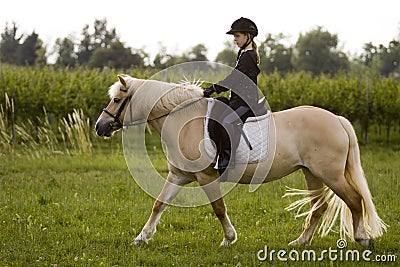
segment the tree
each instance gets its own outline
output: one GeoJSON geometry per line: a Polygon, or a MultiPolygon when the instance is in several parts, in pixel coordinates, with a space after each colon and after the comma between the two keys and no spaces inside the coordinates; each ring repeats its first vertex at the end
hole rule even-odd
{"type": "Polygon", "coordinates": [[[27,37],[22,44],[18,47],[17,52],[17,60],[19,65],[26,65],[26,64],[31,66],[34,65],[38,56],[37,51],[41,48],[39,44],[42,42],[38,42],[38,36],[35,32],[31,32],[33,33],[27,37]]]}
{"type": "Polygon", "coordinates": [[[74,67],[76,63],[77,57],[74,51],[75,47],[74,43],[71,39],[67,38],[62,39],[58,38],[56,41],[55,48],[57,55],[56,65],[65,67],[66,66],[74,67]]]}
{"type": "Polygon", "coordinates": [[[218,62],[225,64],[232,67],[236,65],[235,64],[237,59],[237,53],[235,50],[235,45],[234,43],[230,41],[227,41],[224,43],[225,47],[221,52],[219,52],[215,60],[218,62]]]}
{"type": "Polygon", "coordinates": [[[385,76],[387,76],[395,72],[397,73],[400,72],[400,42],[396,40],[392,40],[389,44],[388,47],[381,45],[379,49],[380,65],[380,73],[385,76]]]}
{"type": "Polygon", "coordinates": [[[20,40],[22,39],[23,35],[21,35],[17,37],[17,34],[18,28],[15,22],[13,22],[11,27],[9,27],[7,22],[4,31],[1,35],[0,48],[0,61],[3,62],[13,64],[18,64],[18,59],[17,52],[20,45],[20,40]]]}
{"type": "Polygon", "coordinates": [[[189,61],[208,61],[207,56],[207,49],[204,44],[199,44],[195,46],[189,51],[188,56],[189,61]]]}
{"type": "Polygon", "coordinates": [[[47,64],[47,58],[46,56],[47,48],[43,43],[43,41],[39,38],[38,37],[37,44],[36,57],[35,64],[37,64],[42,65],[42,66],[47,64]]]}
{"type": "Polygon", "coordinates": [[[118,40],[111,43],[109,48],[99,48],[94,51],[90,59],[89,63],[89,67],[103,67],[105,66],[117,68],[128,68],[133,65],[140,66],[144,66],[143,59],[140,54],[132,54],[131,48],[127,48],[118,40]]]}
{"type": "Polygon", "coordinates": [[[371,43],[366,43],[364,46],[364,52],[361,54],[360,59],[365,65],[368,69],[374,72],[380,73],[381,75],[388,76],[392,74],[399,76],[400,74],[400,41],[394,39],[388,44],[387,48],[385,45],[381,44],[377,46],[371,43]]]}
{"type": "Polygon", "coordinates": [[[102,48],[110,48],[113,42],[117,40],[116,30],[117,29],[113,28],[110,30],[107,29],[107,20],[104,18],[105,19],[101,20],[96,19],[94,23],[93,45],[93,49],[102,48]]]}
{"type": "Polygon", "coordinates": [[[170,66],[169,64],[171,60],[172,56],[171,55],[167,53],[167,48],[164,46],[160,45],[159,51],[156,55],[153,61],[153,64],[156,69],[163,69],[170,66]]]}
{"type": "Polygon", "coordinates": [[[323,73],[330,74],[335,74],[341,69],[347,69],[349,65],[349,62],[346,54],[338,50],[337,51],[338,39],[336,34],[332,34],[322,29],[322,27],[318,27],[304,35],[300,34],[295,46],[296,52],[293,56],[292,59],[293,64],[297,70],[309,71],[316,75],[323,73]]]}
{"type": "MultiPolygon", "coordinates": [[[[153,64],[156,69],[164,69],[170,67],[179,63],[185,62],[187,60],[182,60],[183,58],[178,56],[174,54],[168,53],[166,47],[160,43],[159,44],[159,51],[156,55],[154,59],[153,64]]],[[[184,58],[186,59],[187,57],[184,53],[184,58]]]]}
{"type": "Polygon", "coordinates": [[[281,32],[279,35],[273,36],[272,34],[268,34],[264,42],[262,42],[259,48],[260,58],[260,68],[263,72],[270,73],[274,72],[276,70],[283,74],[284,74],[293,70],[293,66],[291,61],[292,53],[292,47],[286,47],[283,43],[286,38],[281,32]]]}
{"type": "Polygon", "coordinates": [[[89,32],[89,25],[86,24],[82,30],[82,39],[78,47],[78,51],[77,56],[79,64],[84,64],[88,63],[91,56],[93,52],[93,43],[91,34],[89,32]]]}
{"type": "Polygon", "coordinates": [[[377,56],[378,51],[377,47],[370,42],[369,43],[365,43],[363,47],[363,52],[360,57],[362,62],[366,65],[368,66],[375,58],[376,54],[377,56]]]}
{"type": "Polygon", "coordinates": [[[9,27],[7,22],[3,33],[1,34],[0,49],[0,61],[12,64],[21,65],[33,65],[37,63],[37,62],[46,64],[45,49],[43,43],[39,38],[38,34],[33,31],[33,32],[24,39],[23,40],[23,35],[17,36],[18,27],[14,21],[11,27],[9,27]]]}
{"type": "Polygon", "coordinates": [[[143,67],[150,64],[149,54],[147,53],[142,49],[133,49],[129,48],[132,52],[133,57],[132,58],[132,65],[140,67],[143,67]]]}
{"type": "Polygon", "coordinates": [[[114,28],[110,30],[107,27],[107,19],[100,20],[96,19],[93,25],[94,30],[92,35],[89,31],[89,25],[86,25],[82,30],[82,39],[78,47],[77,57],[80,64],[87,64],[91,67],[97,67],[108,66],[115,67],[130,66],[134,64],[142,65],[143,61],[142,55],[132,54],[131,48],[125,48],[123,44],[119,39],[114,28]]]}

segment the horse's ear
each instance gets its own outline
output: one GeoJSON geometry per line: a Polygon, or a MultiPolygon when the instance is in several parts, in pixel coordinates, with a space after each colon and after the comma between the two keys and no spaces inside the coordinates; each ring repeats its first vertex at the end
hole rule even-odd
{"type": "Polygon", "coordinates": [[[127,88],[127,84],[124,78],[125,75],[121,74],[118,74],[117,76],[122,85],[126,88],[127,88]]]}

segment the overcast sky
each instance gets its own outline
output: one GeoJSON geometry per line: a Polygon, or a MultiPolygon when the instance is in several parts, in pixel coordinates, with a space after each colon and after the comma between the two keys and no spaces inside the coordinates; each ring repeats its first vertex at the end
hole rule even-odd
{"type": "Polygon", "coordinates": [[[223,49],[225,41],[231,41],[231,37],[225,34],[234,20],[242,16],[252,19],[257,25],[259,29],[258,41],[263,40],[268,33],[276,34],[283,33],[291,38],[289,43],[294,44],[299,34],[307,32],[319,25],[333,34],[338,34],[340,47],[349,54],[360,53],[365,42],[387,45],[393,38],[398,38],[400,30],[400,0],[366,0],[362,1],[344,0],[252,0],[248,1],[204,0],[194,1],[162,0],[158,1],[146,0],[137,1],[133,0],[98,0],[94,1],[80,0],[57,1],[29,0],[7,0],[0,3],[0,29],[2,33],[6,23],[16,22],[20,33],[30,33],[34,30],[51,49],[57,37],[75,36],[79,41],[81,31],[85,24],[92,26],[95,19],[107,19],[109,28],[115,27],[120,38],[125,44],[133,48],[142,48],[154,58],[162,42],[170,52],[179,54],[202,42],[208,49],[208,58],[213,61],[217,53],[223,49]]]}

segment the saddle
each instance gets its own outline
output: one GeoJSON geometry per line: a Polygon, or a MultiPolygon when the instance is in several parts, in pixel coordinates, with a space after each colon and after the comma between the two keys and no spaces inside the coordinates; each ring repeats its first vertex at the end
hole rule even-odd
{"type": "MultiPolygon", "coordinates": [[[[235,163],[240,163],[244,164],[261,162],[267,158],[268,148],[269,128],[271,117],[271,111],[268,110],[267,112],[259,116],[247,118],[242,129],[240,141],[236,150],[235,163]]],[[[210,136],[209,122],[212,117],[212,111],[214,106],[218,100],[211,98],[208,101],[207,113],[205,117],[204,138],[204,147],[209,157],[214,159],[218,151],[215,140],[212,140],[210,136]]]]}

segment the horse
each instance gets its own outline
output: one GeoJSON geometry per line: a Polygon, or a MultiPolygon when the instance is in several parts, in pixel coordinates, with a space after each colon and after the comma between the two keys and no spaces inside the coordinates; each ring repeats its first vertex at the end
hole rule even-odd
{"type": "MultiPolygon", "coordinates": [[[[272,113],[274,125],[275,151],[268,160],[257,163],[239,164],[242,171],[236,180],[230,177],[235,175],[235,170],[229,175],[227,180],[243,184],[254,184],[253,176],[261,171],[263,177],[255,179],[258,184],[270,182],[286,176],[300,169],[303,172],[308,190],[292,190],[289,194],[306,196],[304,200],[293,203],[288,209],[302,207],[305,203],[310,203],[311,208],[307,215],[303,231],[298,238],[289,243],[289,245],[310,245],[322,216],[321,228],[323,236],[328,233],[340,213],[340,231],[364,247],[373,247],[375,238],[381,237],[388,227],[378,215],[361,165],[358,141],[353,127],[347,119],[320,108],[309,106],[301,106],[272,113]],[[264,166],[269,160],[270,166],[264,166]]],[[[138,236],[134,239],[134,245],[147,244],[156,231],[156,227],[164,210],[184,186],[197,180],[210,200],[214,212],[221,224],[224,236],[220,246],[229,246],[237,241],[237,233],[229,218],[220,187],[220,179],[218,171],[209,166],[210,158],[200,149],[204,130],[204,118],[207,107],[207,99],[203,97],[203,90],[197,85],[190,85],[170,83],[153,80],[138,79],[122,74],[117,74],[118,79],[109,89],[110,103],[101,113],[95,125],[96,135],[110,137],[124,126],[123,119],[126,114],[134,112],[138,116],[149,115],[143,119],[159,133],[167,136],[164,141],[168,143],[170,138],[177,143],[170,145],[178,148],[179,156],[193,162],[197,168],[188,170],[172,161],[168,160],[168,173],[165,184],[153,205],[150,217],[138,236]],[[182,111],[172,112],[178,105],[197,99],[182,111]],[[175,132],[166,130],[167,126],[171,129],[180,128],[175,132]],[[167,125],[167,120],[172,126],[167,125]]]]}

